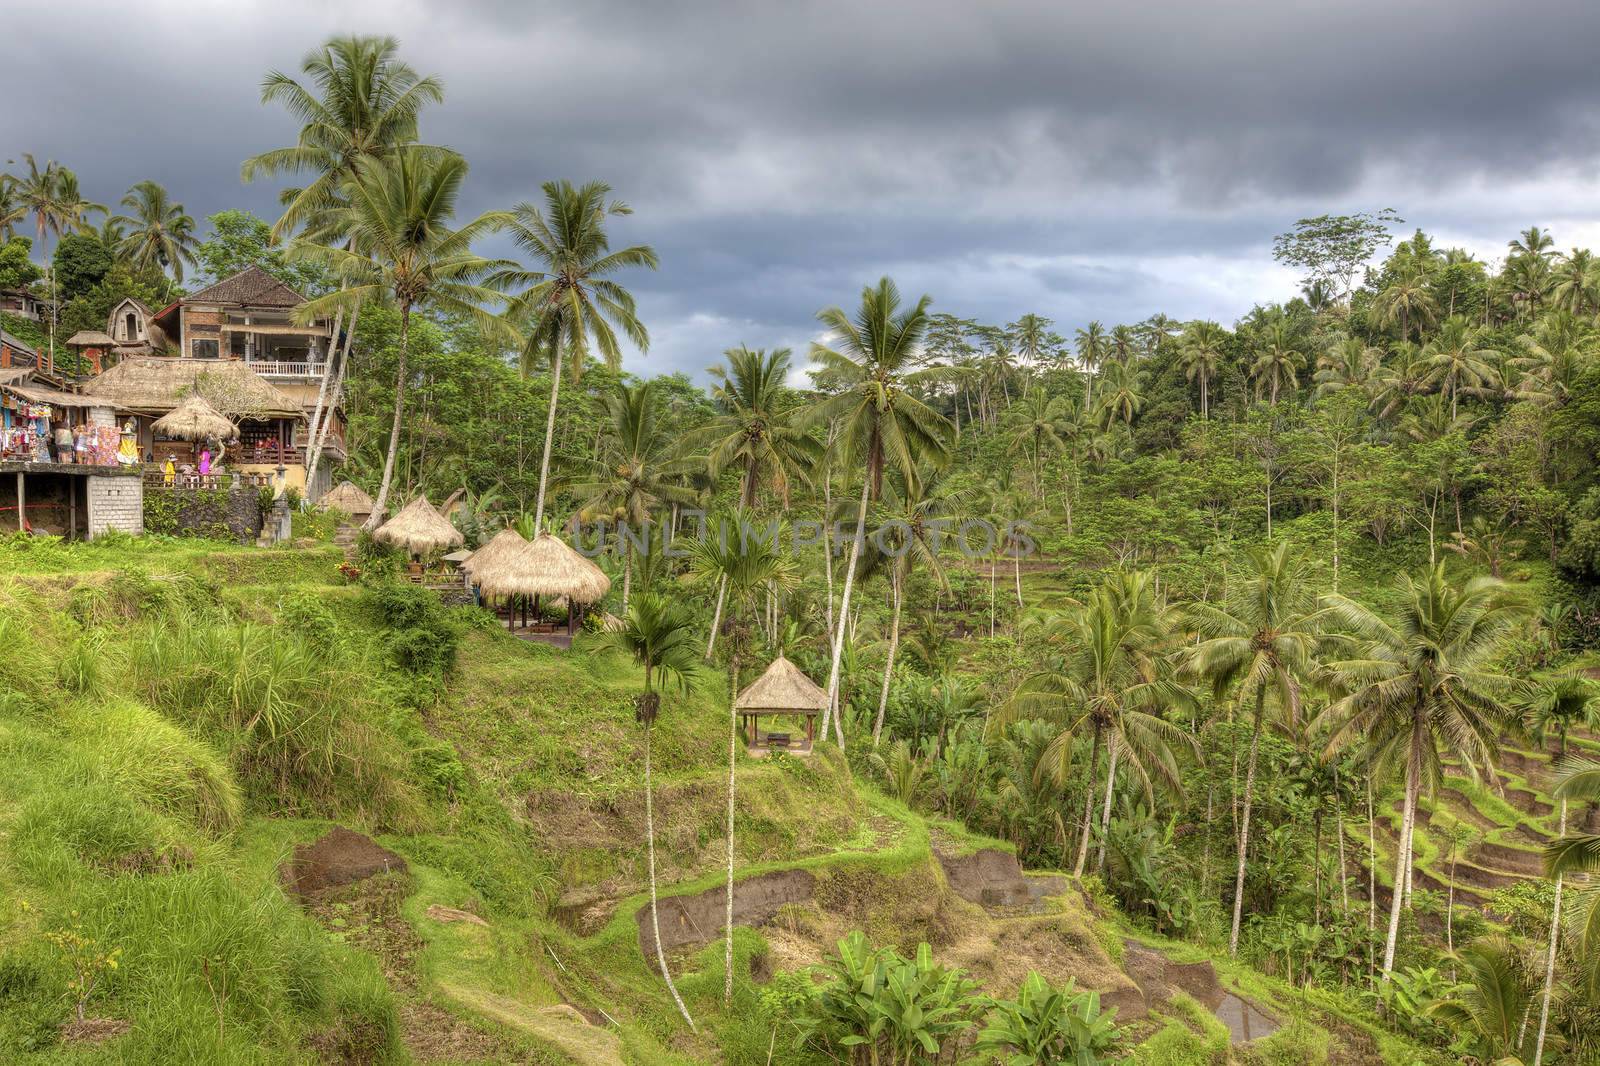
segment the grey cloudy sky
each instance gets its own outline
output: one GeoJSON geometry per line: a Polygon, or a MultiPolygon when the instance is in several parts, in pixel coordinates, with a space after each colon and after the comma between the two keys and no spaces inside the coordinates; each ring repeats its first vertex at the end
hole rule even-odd
{"type": "Polygon", "coordinates": [[[1552,227],[1560,244],[1600,244],[1594,167],[1600,154],[1600,5],[1584,1],[1489,3],[1478,0],[1140,3],[748,0],[738,3],[299,0],[215,3],[0,0],[0,161],[28,150],[75,167],[90,198],[111,203],[140,178],[160,180],[197,217],[232,205],[272,214],[273,188],[240,185],[239,160],[294,139],[293,121],[259,102],[258,83],[268,68],[294,70],[307,50],[332,33],[393,33],[411,64],[444,79],[447,101],[426,116],[424,139],[458,148],[471,162],[467,208],[474,212],[534,197],[546,178],[605,179],[637,209],[614,236],[657,246],[661,272],[632,279],[655,343],[632,369],[701,371],[731,344],[806,346],[820,306],[853,303],[861,285],[889,272],[908,294],[931,293],[938,309],[1001,323],[1035,310],[1067,332],[1089,319],[1135,321],[1155,312],[1232,321],[1258,300],[1291,296],[1296,279],[1270,261],[1270,238],[1302,214],[1393,207],[1444,240],[1494,259],[1515,231],[1533,223],[1552,227]]]}

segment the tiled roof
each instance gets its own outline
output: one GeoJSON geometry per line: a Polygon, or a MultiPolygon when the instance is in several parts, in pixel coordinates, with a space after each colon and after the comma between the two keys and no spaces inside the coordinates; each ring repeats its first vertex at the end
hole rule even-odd
{"type": "Polygon", "coordinates": [[[257,266],[251,266],[236,274],[184,298],[185,304],[209,304],[240,305],[256,307],[293,308],[304,302],[304,298],[289,286],[257,266]]]}

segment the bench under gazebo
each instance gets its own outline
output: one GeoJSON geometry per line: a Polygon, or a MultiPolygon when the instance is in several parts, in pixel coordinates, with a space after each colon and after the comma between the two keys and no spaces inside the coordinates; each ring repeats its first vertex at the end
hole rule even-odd
{"type": "Polygon", "coordinates": [[[763,756],[774,751],[808,755],[813,749],[817,716],[828,706],[827,694],[781,653],[759,678],[738,694],[735,705],[746,740],[747,750],[751,755],[763,756]],[[782,723],[774,720],[779,718],[802,719],[802,723],[790,723],[790,728],[803,724],[803,734],[774,728],[782,723]]]}

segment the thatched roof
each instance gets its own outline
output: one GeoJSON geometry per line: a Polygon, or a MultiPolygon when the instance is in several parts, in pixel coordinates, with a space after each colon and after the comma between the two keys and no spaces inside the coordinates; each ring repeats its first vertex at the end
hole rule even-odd
{"type": "Polygon", "coordinates": [[[736,710],[748,713],[779,712],[816,714],[824,709],[828,702],[827,693],[813,682],[796,666],[781,654],[757,680],[740,692],[735,701],[736,710]]]}
{"type": "Polygon", "coordinates": [[[463,535],[429,503],[425,496],[419,496],[372,534],[379,541],[401,547],[411,553],[422,554],[459,545],[465,541],[463,535]]]}
{"type": "Polygon", "coordinates": [[[347,479],[326,493],[316,502],[324,508],[338,510],[351,515],[370,515],[375,505],[372,497],[347,479]]]}
{"type": "Polygon", "coordinates": [[[220,412],[248,418],[304,418],[302,406],[239,361],[139,356],[129,357],[82,385],[82,391],[97,403],[135,414],[163,414],[178,407],[184,397],[196,391],[220,412]]]}
{"type": "Polygon", "coordinates": [[[66,343],[72,347],[110,347],[116,344],[115,339],[103,332],[92,330],[81,330],[70,337],[66,343]]]}
{"type": "Polygon", "coordinates": [[[521,592],[551,597],[567,597],[576,602],[586,604],[598,602],[611,588],[610,578],[596,565],[555,536],[545,533],[535,538],[526,548],[530,578],[521,592]]]}
{"type": "Polygon", "coordinates": [[[179,406],[153,423],[151,428],[154,434],[170,438],[195,441],[213,438],[223,441],[236,439],[239,435],[237,427],[199,395],[191,394],[185,398],[179,406]]]}
{"type": "Polygon", "coordinates": [[[539,591],[538,584],[539,575],[527,541],[512,528],[502,530],[476,551],[462,564],[462,568],[486,596],[497,597],[520,595],[532,595],[539,591]]]}

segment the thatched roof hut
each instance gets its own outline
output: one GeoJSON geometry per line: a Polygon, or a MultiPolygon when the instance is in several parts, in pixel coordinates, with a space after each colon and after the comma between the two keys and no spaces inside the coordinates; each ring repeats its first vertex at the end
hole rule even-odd
{"type": "Polygon", "coordinates": [[[477,585],[485,596],[496,598],[537,593],[535,561],[529,552],[529,543],[513,529],[505,528],[472,554],[461,566],[473,584],[477,585]]]}
{"type": "Polygon", "coordinates": [[[827,694],[781,653],[761,676],[738,694],[734,709],[745,714],[779,713],[812,714],[820,713],[828,704],[827,694]]]}
{"type": "Polygon", "coordinates": [[[180,359],[152,356],[130,356],[83,384],[82,391],[94,405],[110,406],[119,412],[146,415],[161,415],[179,406],[185,396],[197,392],[215,407],[231,415],[260,419],[285,418],[304,419],[304,411],[298,401],[282,392],[240,361],[180,359]]]}
{"type": "Polygon", "coordinates": [[[579,604],[592,604],[604,597],[611,587],[610,578],[596,565],[554,535],[546,533],[538,536],[526,548],[529,576],[528,584],[519,592],[552,597],[564,597],[579,604]]]}
{"type": "Polygon", "coordinates": [[[324,509],[337,510],[356,517],[365,517],[371,514],[374,504],[372,497],[347,479],[323,495],[317,502],[324,509]]]}
{"type": "Polygon", "coordinates": [[[403,548],[410,553],[420,555],[463,544],[464,536],[428,502],[425,496],[420,495],[396,515],[377,529],[372,536],[379,541],[403,548]]]}
{"type": "Polygon", "coordinates": [[[222,441],[236,440],[240,434],[233,422],[224,416],[198,394],[190,394],[176,408],[155,421],[151,426],[153,434],[173,439],[196,441],[212,438],[222,441]]]}
{"type": "Polygon", "coordinates": [[[92,330],[81,330],[70,337],[66,343],[71,347],[100,347],[109,348],[116,344],[115,339],[103,332],[92,330]]]}

